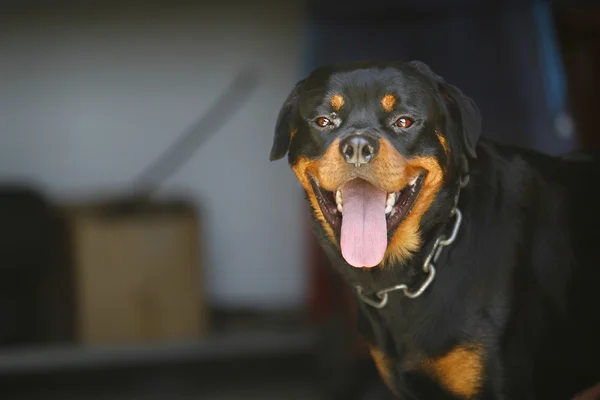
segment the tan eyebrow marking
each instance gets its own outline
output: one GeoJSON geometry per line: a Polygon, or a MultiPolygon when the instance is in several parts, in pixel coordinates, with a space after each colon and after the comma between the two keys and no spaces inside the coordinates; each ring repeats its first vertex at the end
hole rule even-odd
{"type": "Polygon", "coordinates": [[[345,101],[342,95],[340,94],[337,94],[333,95],[330,101],[330,103],[332,107],[335,111],[339,111],[342,107],[344,105],[345,101]]]}
{"type": "Polygon", "coordinates": [[[385,111],[389,112],[392,111],[396,103],[396,98],[391,94],[387,94],[381,99],[381,103],[385,111]]]}

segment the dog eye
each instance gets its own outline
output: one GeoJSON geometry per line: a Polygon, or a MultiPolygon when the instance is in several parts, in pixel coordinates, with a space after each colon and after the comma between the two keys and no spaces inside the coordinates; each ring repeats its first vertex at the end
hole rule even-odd
{"type": "Polygon", "coordinates": [[[398,127],[403,128],[405,129],[410,127],[414,122],[415,121],[408,117],[400,117],[395,121],[394,125],[398,127]]]}
{"type": "Polygon", "coordinates": [[[331,125],[332,121],[329,119],[324,117],[320,117],[316,120],[316,124],[321,127],[323,128],[328,126],[331,125]]]}

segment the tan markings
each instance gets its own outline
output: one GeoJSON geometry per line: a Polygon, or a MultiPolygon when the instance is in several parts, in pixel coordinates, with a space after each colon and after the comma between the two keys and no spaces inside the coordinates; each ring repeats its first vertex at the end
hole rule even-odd
{"type": "Polygon", "coordinates": [[[320,221],[327,235],[333,243],[337,243],[333,230],[324,217],[317,200],[308,177],[309,172],[316,179],[321,187],[327,191],[334,192],[345,183],[352,179],[359,178],[364,179],[380,189],[389,193],[398,192],[406,186],[411,178],[421,173],[426,172],[422,188],[411,210],[398,227],[387,248],[383,264],[391,264],[405,261],[419,248],[421,241],[419,229],[422,216],[431,205],[442,185],[443,179],[443,173],[438,161],[433,157],[416,157],[408,160],[402,157],[386,139],[380,139],[380,149],[376,157],[368,164],[357,168],[345,162],[339,150],[339,143],[340,139],[336,139],[320,158],[312,160],[301,157],[292,167],[298,179],[306,191],[314,212],[315,217],[320,221]]]}
{"type": "Polygon", "coordinates": [[[316,218],[320,221],[327,235],[333,243],[337,243],[333,230],[324,217],[307,174],[312,175],[323,189],[334,192],[346,182],[355,178],[363,178],[387,192],[396,192],[403,188],[408,183],[408,177],[404,176],[405,161],[386,140],[381,140],[378,156],[370,164],[357,168],[345,162],[339,150],[340,139],[336,139],[321,157],[313,160],[301,157],[291,166],[307,194],[316,218]]]}
{"type": "Polygon", "coordinates": [[[297,178],[305,190],[314,215],[321,224],[327,236],[333,243],[337,243],[335,235],[330,225],[326,220],[320,207],[318,201],[314,192],[308,176],[308,172],[316,178],[317,161],[304,158],[300,158],[292,167],[293,170],[297,177],[297,178]]]}
{"type": "Polygon", "coordinates": [[[408,180],[411,176],[405,176],[405,171],[406,161],[394,148],[386,139],[380,139],[380,148],[377,155],[369,164],[356,168],[354,165],[346,163],[339,150],[339,140],[334,141],[322,157],[317,161],[316,176],[319,180],[319,184],[328,191],[334,191],[350,180],[356,178],[360,178],[365,180],[387,192],[395,192],[400,190],[407,184],[408,180]]]}
{"type": "Polygon", "coordinates": [[[369,351],[376,367],[382,379],[386,386],[392,390],[394,390],[392,371],[393,361],[390,357],[386,355],[378,349],[373,346],[369,346],[369,351]]]}
{"type": "Polygon", "coordinates": [[[435,359],[427,359],[423,361],[422,366],[423,370],[431,376],[450,392],[456,396],[466,399],[472,399],[478,394],[482,387],[484,376],[484,352],[482,347],[477,345],[468,345],[466,346],[458,346],[442,357],[435,359]]]}
{"type": "Polygon", "coordinates": [[[391,94],[387,94],[381,99],[381,103],[383,107],[386,112],[390,112],[393,110],[396,103],[396,97],[391,94]]]}
{"type": "Polygon", "coordinates": [[[420,192],[410,212],[400,224],[390,241],[386,253],[385,264],[401,263],[411,257],[413,253],[417,251],[421,245],[420,224],[421,219],[431,205],[442,186],[443,180],[443,172],[437,158],[429,157],[416,157],[406,161],[405,176],[412,177],[421,172],[427,173],[420,192]]]}
{"type": "Polygon", "coordinates": [[[297,129],[294,129],[290,131],[290,143],[292,139],[293,139],[297,132],[297,129]]]}
{"type": "Polygon", "coordinates": [[[437,130],[436,132],[435,132],[438,139],[443,148],[446,155],[449,155],[449,148],[445,137],[441,135],[437,130]]]}
{"type": "Polygon", "coordinates": [[[330,103],[332,107],[335,111],[339,111],[342,107],[344,105],[345,101],[342,95],[338,94],[336,94],[331,97],[330,103]]]}

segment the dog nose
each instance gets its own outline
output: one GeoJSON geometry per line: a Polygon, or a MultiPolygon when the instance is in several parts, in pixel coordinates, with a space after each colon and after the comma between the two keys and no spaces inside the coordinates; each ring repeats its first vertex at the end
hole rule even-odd
{"type": "Polygon", "coordinates": [[[340,142],[340,151],[346,162],[350,164],[353,164],[357,167],[370,162],[376,155],[379,148],[379,143],[377,139],[362,135],[351,135],[340,142]]]}

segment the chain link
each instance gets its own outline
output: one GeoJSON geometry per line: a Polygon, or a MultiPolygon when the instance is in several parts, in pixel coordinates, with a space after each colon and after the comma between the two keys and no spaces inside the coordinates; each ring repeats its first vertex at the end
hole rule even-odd
{"type": "Polygon", "coordinates": [[[387,305],[390,292],[401,290],[406,297],[413,299],[417,298],[428,288],[435,278],[436,274],[436,264],[444,247],[451,245],[455,241],[462,222],[462,214],[458,207],[458,203],[461,189],[467,185],[469,181],[469,175],[465,175],[459,182],[459,187],[454,200],[454,204],[449,216],[454,219],[454,224],[450,236],[446,237],[443,233],[436,240],[424,262],[422,268],[427,275],[426,279],[416,291],[410,291],[407,284],[399,284],[379,291],[375,293],[375,297],[379,299],[379,301],[371,299],[363,293],[363,289],[359,286],[356,288],[358,296],[367,304],[375,308],[381,309],[387,305]]]}

